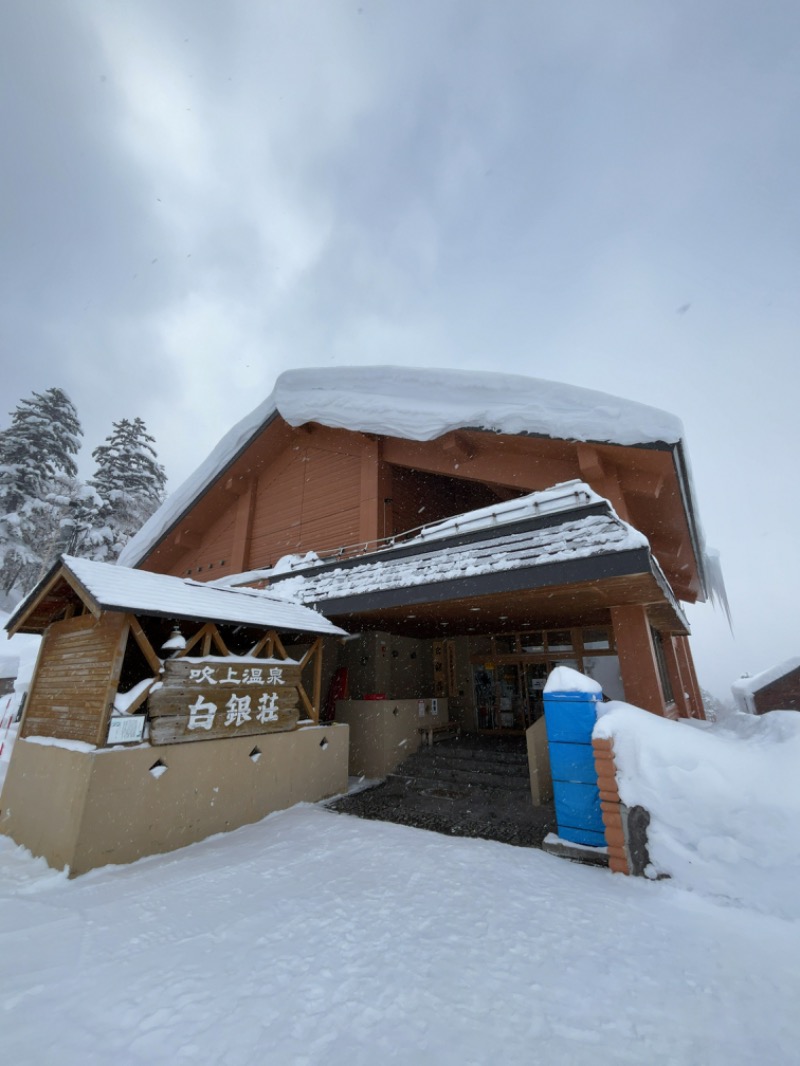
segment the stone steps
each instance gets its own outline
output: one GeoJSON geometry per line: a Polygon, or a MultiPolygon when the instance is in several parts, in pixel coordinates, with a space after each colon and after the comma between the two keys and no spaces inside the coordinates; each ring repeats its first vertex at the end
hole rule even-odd
{"type": "Polygon", "coordinates": [[[466,788],[502,790],[512,792],[526,792],[530,787],[527,756],[524,752],[473,745],[460,741],[422,749],[410,756],[390,775],[390,779],[401,780],[408,786],[426,790],[453,785],[466,788]]]}

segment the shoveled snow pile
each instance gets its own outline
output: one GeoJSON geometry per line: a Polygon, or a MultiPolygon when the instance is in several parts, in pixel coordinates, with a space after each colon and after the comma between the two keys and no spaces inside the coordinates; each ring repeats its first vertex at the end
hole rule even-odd
{"type": "Polygon", "coordinates": [[[751,908],[800,920],[800,713],[776,710],[760,717],[735,713],[714,724],[663,719],[621,702],[603,704],[593,736],[613,738],[621,800],[630,807],[641,805],[651,813],[647,842],[654,873],[667,873],[678,885],[734,900],[751,908]]]}

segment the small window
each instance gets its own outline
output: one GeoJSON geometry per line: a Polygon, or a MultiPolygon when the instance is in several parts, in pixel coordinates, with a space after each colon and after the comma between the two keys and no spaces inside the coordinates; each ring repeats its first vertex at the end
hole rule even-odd
{"type": "Polygon", "coordinates": [[[495,653],[501,655],[516,653],[517,649],[516,637],[513,634],[504,636],[495,636],[495,653]]]}
{"type": "Polygon", "coordinates": [[[610,650],[611,646],[609,634],[607,628],[588,628],[583,631],[583,644],[585,650],[610,650]]]}
{"type": "Polygon", "coordinates": [[[548,631],[547,638],[548,649],[550,652],[569,651],[573,649],[572,633],[568,630],[562,630],[560,631],[548,631]]]}
{"type": "Polygon", "coordinates": [[[544,641],[542,631],[533,631],[535,632],[521,633],[520,638],[522,651],[527,654],[544,653],[544,641]]]}
{"type": "Polygon", "coordinates": [[[658,672],[664,698],[667,704],[675,702],[674,695],[667,668],[663,645],[663,641],[662,634],[655,629],[651,629],[653,644],[658,672]]]}

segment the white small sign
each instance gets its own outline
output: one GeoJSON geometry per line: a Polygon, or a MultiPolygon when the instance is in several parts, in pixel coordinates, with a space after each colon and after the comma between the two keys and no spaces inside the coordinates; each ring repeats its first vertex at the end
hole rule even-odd
{"type": "Polygon", "coordinates": [[[438,698],[432,698],[430,702],[431,706],[430,708],[430,712],[432,716],[438,716],[439,712],[439,707],[438,698]]]}
{"type": "Polygon", "coordinates": [[[111,745],[138,742],[142,740],[144,731],[145,715],[116,716],[110,719],[107,743],[111,745]]]}

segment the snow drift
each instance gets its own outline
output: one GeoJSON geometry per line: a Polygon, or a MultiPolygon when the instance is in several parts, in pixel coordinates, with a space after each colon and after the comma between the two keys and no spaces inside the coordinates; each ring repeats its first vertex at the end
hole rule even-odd
{"type": "Polygon", "coordinates": [[[667,720],[618,701],[602,705],[594,737],[613,738],[620,796],[629,808],[640,804],[650,812],[648,844],[654,874],[666,874],[685,887],[726,897],[756,909],[792,918],[800,917],[800,828],[800,713],[778,710],[759,717],[735,714],[718,723],[667,720]]]}

